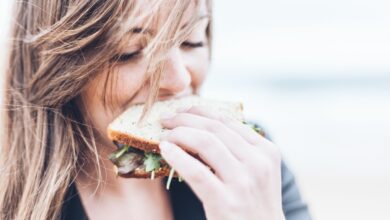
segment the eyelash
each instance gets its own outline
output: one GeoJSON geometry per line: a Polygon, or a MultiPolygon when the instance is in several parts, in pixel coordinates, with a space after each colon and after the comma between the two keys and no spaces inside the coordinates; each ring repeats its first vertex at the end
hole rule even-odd
{"type": "Polygon", "coordinates": [[[181,45],[181,47],[188,48],[197,48],[205,46],[203,45],[205,44],[201,41],[202,42],[197,42],[193,43],[193,42],[184,41],[181,45]]]}
{"type": "Polygon", "coordinates": [[[121,62],[126,62],[131,60],[135,60],[137,58],[141,55],[141,50],[138,50],[138,51],[116,55],[113,59],[114,61],[121,62]]]}
{"type": "MultiPolygon", "coordinates": [[[[122,63],[131,61],[137,59],[141,54],[142,50],[140,50],[130,53],[126,53],[117,55],[112,59],[115,61],[120,62],[122,63]]],[[[184,41],[180,46],[186,49],[192,49],[199,48],[204,46],[204,43],[202,42],[198,42],[194,43],[192,42],[184,41]]]]}

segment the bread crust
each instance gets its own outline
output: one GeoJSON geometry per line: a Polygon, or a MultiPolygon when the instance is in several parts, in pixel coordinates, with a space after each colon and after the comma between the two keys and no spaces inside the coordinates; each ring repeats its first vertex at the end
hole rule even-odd
{"type": "MultiPolygon", "coordinates": [[[[151,178],[151,172],[146,172],[144,169],[140,168],[136,168],[135,170],[130,173],[118,175],[121,177],[128,178],[151,178]]],[[[154,178],[163,177],[168,177],[171,169],[169,167],[165,166],[154,171],[155,173],[154,178]]],[[[175,172],[174,177],[177,177],[177,175],[175,172]]]]}
{"type": "MultiPolygon", "coordinates": [[[[144,151],[148,153],[149,152],[160,154],[159,143],[160,142],[145,139],[137,136],[122,132],[113,130],[109,128],[108,131],[108,137],[113,141],[115,141],[121,144],[122,144],[144,151]]],[[[192,152],[186,151],[189,154],[204,163],[204,161],[200,158],[198,154],[192,152]]]]}
{"type": "Polygon", "coordinates": [[[121,144],[127,145],[141,150],[147,152],[160,153],[159,144],[159,142],[151,140],[148,140],[137,136],[122,132],[113,130],[110,128],[108,128],[108,137],[113,141],[115,141],[121,144]]]}

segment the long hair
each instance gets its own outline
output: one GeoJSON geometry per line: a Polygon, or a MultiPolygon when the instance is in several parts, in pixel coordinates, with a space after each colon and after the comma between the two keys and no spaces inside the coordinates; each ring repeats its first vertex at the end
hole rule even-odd
{"type": "MultiPolygon", "coordinates": [[[[171,8],[168,17],[156,35],[150,39],[144,51],[149,63],[148,70],[153,71],[150,92],[144,111],[144,116],[157,97],[160,76],[164,68],[164,53],[183,39],[191,30],[191,24],[188,29],[180,30],[180,23],[187,8],[191,0],[168,0],[151,1],[150,9],[141,12],[142,1],[128,0],[103,1],[97,0],[17,0],[15,4],[9,55],[5,73],[2,120],[3,137],[0,153],[0,219],[56,219],[60,217],[62,205],[69,186],[75,179],[80,171],[84,161],[93,161],[99,171],[100,161],[91,124],[82,113],[84,108],[79,96],[87,82],[103,72],[113,72],[115,65],[115,56],[131,34],[131,30],[146,20],[146,25],[151,25],[159,19],[156,12],[164,5],[171,8]]],[[[110,79],[113,74],[107,74],[105,90],[115,89],[115,80],[110,79]]],[[[102,98],[103,102],[110,97],[108,91],[102,98]]],[[[211,15],[211,1],[207,1],[208,9],[211,15]]],[[[210,43],[211,33],[209,25],[207,33],[210,43]]],[[[190,21],[195,24],[195,18],[190,21]]]]}

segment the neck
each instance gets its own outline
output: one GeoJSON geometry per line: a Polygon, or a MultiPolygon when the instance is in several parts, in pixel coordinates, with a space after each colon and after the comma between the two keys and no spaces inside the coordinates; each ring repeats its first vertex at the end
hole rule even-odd
{"type": "Polygon", "coordinates": [[[137,219],[137,213],[148,213],[152,219],[171,219],[169,200],[168,195],[162,183],[162,178],[158,178],[154,180],[146,179],[130,179],[119,177],[115,174],[112,163],[108,159],[108,154],[101,152],[100,156],[102,159],[99,170],[94,164],[86,164],[83,168],[83,172],[78,175],[76,179],[76,186],[87,213],[91,219],[95,219],[95,214],[100,219],[108,214],[107,208],[112,211],[107,218],[114,219],[119,219],[123,217],[127,218],[131,216],[137,219]],[[150,207],[154,207],[152,212],[150,207]],[[95,210],[102,210],[98,212],[95,210]],[[112,218],[114,214],[116,217],[112,218]]]}

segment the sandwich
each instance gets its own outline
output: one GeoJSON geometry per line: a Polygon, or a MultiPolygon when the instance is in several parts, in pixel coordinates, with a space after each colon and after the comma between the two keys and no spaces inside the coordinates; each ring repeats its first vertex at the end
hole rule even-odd
{"type": "MultiPolygon", "coordinates": [[[[233,102],[219,101],[203,98],[194,95],[177,99],[155,102],[150,111],[142,121],[139,120],[142,114],[144,106],[143,104],[134,105],[127,109],[110,123],[107,129],[108,136],[117,147],[116,151],[110,154],[109,159],[114,164],[114,168],[118,176],[126,178],[149,178],[168,177],[167,187],[168,189],[172,178],[177,177],[181,179],[174,171],[164,160],[160,155],[159,144],[162,136],[169,130],[161,126],[160,121],[160,115],[165,112],[176,112],[177,108],[196,106],[207,106],[207,108],[229,118],[241,121],[251,126],[260,133],[263,132],[256,126],[243,121],[242,106],[241,102],[233,102]]],[[[203,162],[199,156],[192,152],[187,152],[202,162],[203,162]]]]}

